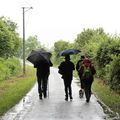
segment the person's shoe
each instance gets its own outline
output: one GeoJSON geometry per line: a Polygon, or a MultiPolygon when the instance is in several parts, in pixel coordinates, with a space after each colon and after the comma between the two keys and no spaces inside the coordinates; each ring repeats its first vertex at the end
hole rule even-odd
{"type": "Polygon", "coordinates": [[[86,102],[89,103],[89,99],[87,99],[86,102]]]}
{"type": "Polygon", "coordinates": [[[43,100],[42,99],[42,95],[39,95],[39,99],[43,100]]]}
{"type": "Polygon", "coordinates": [[[47,95],[44,95],[44,98],[47,98],[47,95]]]}
{"type": "Polygon", "coordinates": [[[70,96],[70,100],[74,99],[72,98],[74,97],[70,96]]]}
{"type": "Polygon", "coordinates": [[[65,100],[68,101],[68,97],[65,97],[65,100]]]}
{"type": "Polygon", "coordinates": [[[47,96],[46,92],[44,92],[44,98],[48,97],[47,96]]]}

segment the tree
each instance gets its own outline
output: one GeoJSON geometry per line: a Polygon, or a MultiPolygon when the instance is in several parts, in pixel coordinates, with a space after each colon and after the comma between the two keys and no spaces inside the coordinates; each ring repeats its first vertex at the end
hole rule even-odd
{"type": "Polygon", "coordinates": [[[82,31],[79,35],[78,33],[76,40],[75,38],[76,47],[79,48],[79,47],[82,48],[87,42],[88,44],[88,42],[94,34],[94,30],[90,29],[85,30],[84,28],[83,33],[82,31]]]}
{"type": "Polygon", "coordinates": [[[42,48],[42,46],[40,42],[39,40],[38,42],[37,36],[32,36],[28,37],[28,39],[26,40],[26,44],[25,47],[26,45],[25,50],[25,55],[27,58],[28,55],[32,50],[42,48]]]}
{"type": "Polygon", "coordinates": [[[54,43],[54,50],[57,55],[60,51],[70,48],[69,47],[69,42],[63,41],[64,40],[60,40],[54,43]]]}
{"type": "Polygon", "coordinates": [[[9,20],[8,22],[5,18],[5,21],[3,16],[1,19],[0,17],[0,57],[9,58],[7,57],[15,56],[17,53],[21,43],[21,40],[18,33],[14,30],[16,30],[16,24],[13,22],[9,20]],[[13,24],[10,24],[11,23],[13,24]]]}
{"type": "Polygon", "coordinates": [[[75,42],[74,45],[75,43],[75,48],[80,49],[83,53],[84,54],[88,56],[93,59],[95,58],[97,49],[98,49],[100,44],[105,41],[109,38],[107,34],[106,34],[102,28],[97,28],[99,29],[87,29],[85,30],[84,28],[83,33],[82,31],[79,35],[78,33],[76,40],[75,38],[75,42]]]}
{"type": "Polygon", "coordinates": [[[13,31],[15,32],[17,28],[17,24],[14,22],[9,18],[7,20],[4,16],[0,18],[4,21],[4,22],[8,28],[8,30],[13,31]]]}
{"type": "Polygon", "coordinates": [[[112,56],[116,55],[117,57],[120,53],[120,40],[118,41],[114,39],[110,38],[112,39],[106,40],[106,41],[101,43],[101,44],[96,52],[97,54],[96,55],[96,59],[98,63],[99,66],[101,67],[105,67],[105,65],[110,63],[113,59],[112,56]]]}

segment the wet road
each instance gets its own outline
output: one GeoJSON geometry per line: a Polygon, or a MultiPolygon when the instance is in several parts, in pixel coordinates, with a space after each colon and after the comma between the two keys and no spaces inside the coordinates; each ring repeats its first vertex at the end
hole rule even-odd
{"type": "Polygon", "coordinates": [[[72,85],[73,96],[73,100],[68,102],[64,100],[64,91],[63,80],[61,79],[61,75],[59,75],[57,69],[51,68],[51,74],[49,78],[49,98],[43,99],[44,100],[39,100],[38,94],[37,91],[37,84],[35,84],[35,85],[29,93],[21,100],[19,104],[18,104],[4,115],[0,120],[104,120],[105,115],[102,108],[98,103],[97,100],[93,94],[89,103],[86,103],[85,98],[80,99],[78,95],[79,88],[75,82],[77,81],[74,78],[72,85]]]}

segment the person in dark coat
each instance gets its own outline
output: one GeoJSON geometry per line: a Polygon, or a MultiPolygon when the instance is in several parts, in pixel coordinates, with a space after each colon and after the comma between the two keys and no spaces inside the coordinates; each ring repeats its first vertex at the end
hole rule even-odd
{"type": "Polygon", "coordinates": [[[80,58],[80,61],[79,59],[76,65],[76,69],[79,77],[80,83],[80,87],[81,87],[79,91],[79,94],[80,98],[83,97],[84,93],[83,82],[81,78],[81,75],[79,73],[80,68],[82,64],[85,57],[85,56],[82,55],[80,58]]]}
{"type": "Polygon", "coordinates": [[[71,85],[73,77],[73,70],[75,70],[75,68],[74,63],[70,61],[70,56],[68,55],[69,56],[65,56],[65,61],[61,62],[61,63],[58,68],[59,68],[60,71],[62,71],[62,77],[64,82],[65,92],[65,100],[68,101],[68,93],[71,101],[73,99],[72,96],[72,90],[71,85]]]}
{"type": "Polygon", "coordinates": [[[36,70],[37,81],[38,83],[38,88],[39,98],[42,99],[42,92],[43,94],[45,99],[47,96],[47,91],[46,93],[47,89],[48,79],[50,72],[50,67],[54,65],[52,63],[50,60],[49,62],[43,61],[44,62],[37,63],[34,67],[38,68],[36,70]]]}
{"type": "Polygon", "coordinates": [[[91,95],[91,87],[94,80],[94,75],[96,72],[95,68],[91,62],[88,58],[85,58],[83,61],[83,63],[79,71],[79,73],[83,82],[83,85],[85,93],[86,98],[86,102],[89,102],[91,95]]]}

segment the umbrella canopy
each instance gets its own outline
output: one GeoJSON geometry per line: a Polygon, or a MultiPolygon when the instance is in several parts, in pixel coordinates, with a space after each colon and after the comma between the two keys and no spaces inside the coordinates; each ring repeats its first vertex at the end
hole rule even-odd
{"type": "Polygon", "coordinates": [[[58,57],[63,56],[72,55],[73,54],[77,54],[81,51],[80,50],[74,49],[67,49],[69,50],[64,50],[58,53],[58,57]]]}
{"type": "Polygon", "coordinates": [[[49,63],[51,55],[53,55],[51,53],[46,51],[40,50],[32,50],[30,54],[28,55],[27,60],[31,62],[33,64],[35,64],[39,62],[48,62],[49,63]]]}

